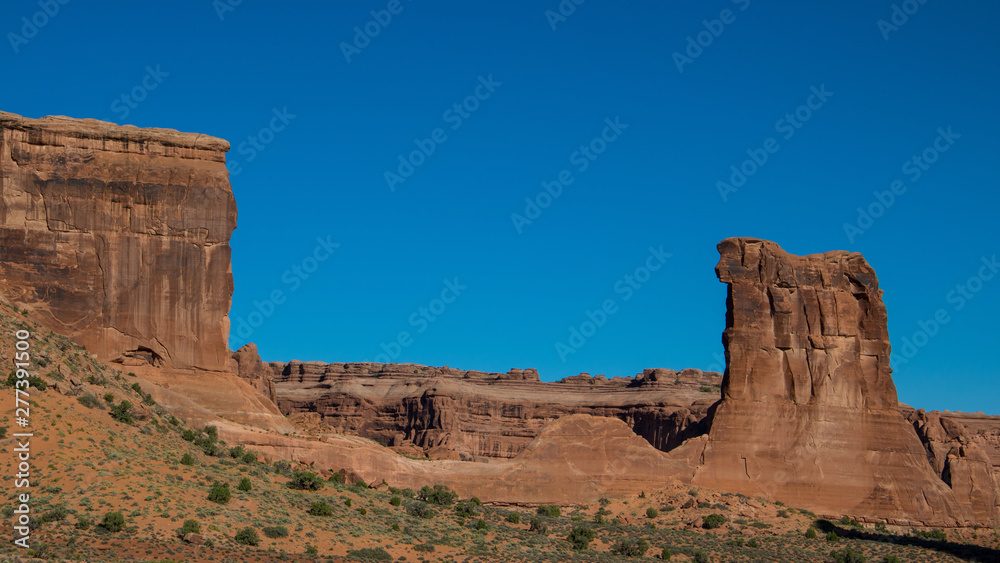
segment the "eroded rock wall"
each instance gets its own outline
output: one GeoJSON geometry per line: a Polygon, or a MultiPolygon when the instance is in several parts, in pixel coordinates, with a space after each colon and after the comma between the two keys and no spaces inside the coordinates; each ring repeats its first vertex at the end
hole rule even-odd
{"type": "Polygon", "coordinates": [[[236,207],[224,161],[230,144],[218,138],[163,129],[142,129],[89,120],[49,117],[35,120],[0,111],[0,293],[52,329],[75,339],[104,361],[117,360],[136,365],[146,363],[167,367],[225,371],[231,358],[227,346],[229,327],[228,314],[233,290],[229,238],[236,225],[236,207]]]}
{"type": "Polygon", "coordinates": [[[773,242],[739,237],[719,243],[718,278],[729,286],[726,330],[723,337],[727,359],[721,401],[712,411],[703,464],[693,478],[696,485],[749,494],[766,494],[786,503],[832,513],[846,513],[901,522],[948,524],[997,521],[997,509],[968,490],[983,463],[977,452],[966,446],[966,464],[957,459],[952,465],[971,475],[944,481],[941,470],[932,466],[914,427],[903,418],[891,378],[886,312],[874,271],[860,254],[840,251],[799,257],[787,253],[773,242]]]}

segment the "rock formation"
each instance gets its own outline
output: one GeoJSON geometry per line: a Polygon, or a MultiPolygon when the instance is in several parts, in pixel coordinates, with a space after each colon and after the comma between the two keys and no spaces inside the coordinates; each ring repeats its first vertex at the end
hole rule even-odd
{"type": "Polygon", "coordinates": [[[228,241],[236,223],[236,208],[224,160],[230,144],[218,138],[163,129],[142,129],[89,120],[49,117],[35,120],[0,111],[0,292],[16,305],[30,310],[48,328],[74,338],[104,361],[211,370],[227,369],[228,314],[233,288],[228,241]]]}
{"type": "Polygon", "coordinates": [[[647,370],[633,378],[591,377],[585,373],[556,382],[540,382],[536,369],[513,369],[504,374],[407,364],[295,362],[272,364],[278,405],[285,414],[319,413],[320,432],[357,435],[374,440],[407,454],[425,454],[438,459],[482,460],[492,458],[513,458],[523,451],[547,424],[562,417],[579,413],[620,419],[657,449],[668,451],[693,434],[711,404],[717,401],[721,374],[690,369],[679,372],[665,369],[647,370]]]}
{"type": "MultiPolygon", "coordinates": [[[[717,269],[718,278],[728,285],[726,329],[723,336],[727,362],[720,403],[713,409],[703,463],[692,481],[701,486],[749,494],[766,494],[792,505],[830,513],[845,513],[915,522],[953,523],[994,521],[997,517],[996,506],[989,507],[989,496],[971,498],[968,490],[952,489],[932,467],[914,428],[902,417],[891,375],[886,313],[875,273],[860,254],[840,251],[799,257],[784,252],[777,244],[752,238],[725,239],[718,247],[721,257],[717,269]]],[[[982,457],[967,447],[968,463],[954,462],[963,468],[963,476],[951,484],[977,482],[982,457]]]]}

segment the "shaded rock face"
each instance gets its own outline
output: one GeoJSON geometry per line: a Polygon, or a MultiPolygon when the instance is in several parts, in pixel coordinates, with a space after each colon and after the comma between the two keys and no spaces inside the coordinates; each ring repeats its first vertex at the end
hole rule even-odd
{"type": "Polygon", "coordinates": [[[52,117],[35,120],[0,112],[0,290],[11,302],[28,309],[50,329],[74,338],[104,361],[117,361],[130,366],[149,365],[224,371],[228,362],[228,316],[233,288],[228,240],[236,224],[236,208],[224,160],[230,144],[217,138],[162,129],[140,129],[97,121],[52,117]]]}
{"type": "Polygon", "coordinates": [[[297,362],[272,363],[278,406],[285,414],[319,413],[321,432],[354,435],[372,439],[401,452],[425,454],[438,459],[471,460],[507,459],[517,457],[547,424],[562,417],[577,414],[618,418],[655,448],[665,452],[678,446],[688,437],[704,432],[700,424],[712,403],[718,399],[718,391],[705,393],[701,387],[721,384],[721,374],[696,370],[649,369],[635,377],[610,379],[582,374],[554,382],[540,382],[536,369],[513,369],[506,373],[491,373],[405,364],[297,362]]]}
{"type": "MultiPolygon", "coordinates": [[[[966,487],[951,487],[928,461],[928,455],[912,425],[903,418],[891,378],[886,313],[875,273],[860,254],[840,251],[800,257],[786,253],[774,243],[755,239],[727,239],[717,246],[721,256],[716,273],[729,286],[726,329],[723,337],[727,360],[721,402],[712,409],[703,461],[693,480],[696,485],[748,494],[765,494],[792,505],[835,514],[848,513],[905,522],[947,524],[996,521],[997,511],[987,507],[988,499],[972,499],[966,487]]],[[[968,459],[980,459],[971,450],[968,459]]]]}

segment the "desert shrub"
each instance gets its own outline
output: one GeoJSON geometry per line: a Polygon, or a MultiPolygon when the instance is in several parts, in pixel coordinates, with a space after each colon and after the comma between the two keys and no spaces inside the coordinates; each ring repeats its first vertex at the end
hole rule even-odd
{"type": "Polygon", "coordinates": [[[274,471],[276,474],[285,475],[290,475],[291,471],[291,465],[288,461],[284,460],[278,460],[273,463],[274,471]]]}
{"type": "Polygon", "coordinates": [[[543,516],[552,518],[556,518],[560,516],[561,512],[560,507],[552,505],[542,505],[537,508],[537,514],[543,516]]]}
{"type": "Polygon", "coordinates": [[[120,404],[111,408],[111,414],[112,418],[125,424],[134,424],[134,419],[131,413],[131,410],[133,406],[129,401],[123,400],[120,404]]]}
{"type": "Polygon", "coordinates": [[[444,485],[434,485],[433,487],[427,486],[422,487],[418,495],[419,500],[432,504],[445,506],[452,504],[457,497],[456,493],[444,485]]]}
{"type": "Polygon", "coordinates": [[[841,525],[849,526],[859,530],[864,528],[859,521],[855,519],[851,518],[845,515],[840,521],[841,525]]]}
{"type": "Polygon", "coordinates": [[[815,528],[811,527],[809,527],[805,533],[805,537],[809,539],[814,539],[817,537],[817,533],[815,528]]]}
{"type": "Polygon", "coordinates": [[[507,522],[514,524],[519,524],[520,522],[520,514],[516,512],[512,512],[507,515],[507,522]]]}
{"type": "Polygon", "coordinates": [[[595,537],[595,532],[591,529],[585,526],[575,526],[572,530],[567,538],[574,550],[584,550],[588,548],[590,543],[595,537]]]}
{"type": "Polygon", "coordinates": [[[308,543],[307,543],[305,547],[305,551],[307,555],[314,555],[312,556],[318,555],[319,551],[317,547],[308,543]]]}
{"type": "Polygon", "coordinates": [[[201,529],[200,524],[196,520],[190,519],[186,519],[181,528],[178,529],[178,534],[181,538],[190,533],[201,534],[201,529]]]}
{"type": "Polygon", "coordinates": [[[363,516],[367,514],[367,509],[364,507],[360,507],[355,511],[357,512],[361,515],[363,516]]]}
{"type": "Polygon", "coordinates": [[[836,563],[864,563],[868,560],[865,556],[850,547],[846,547],[840,550],[835,550],[830,553],[830,555],[836,563]]]}
{"type": "Polygon", "coordinates": [[[703,518],[703,527],[706,529],[712,529],[717,528],[723,525],[727,520],[723,515],[714,513],[707,516],[703,518]]]}
{"type": "Polygon", "coordinates": [[[829,542],[836,542],[840,540],[840,537],[833,531],[831,531],[826,534],[826,540],[829,542]]]}
{"type": "Polygon", "coordinates": [[[529,525],[529,530],[542,535],[547,534],[548,530],[548,526],[546,522],[539,518],[531,518],[529,525]]]}
{"type": "Polygon", "coordinates": [[[759,547],[759,543],[757,539],[756,538],[752,538],[746,543],[747,547],[753,548],[757,548],[759,547]]]}
{"type": "Polygon", "coordinates": [[[357,550],[349,550],[347,554],[347,560],[369,562],[389,562],[393,561],[392,556],[381,547],[375,548],[364,548],[357,550]]]}
{"type": "Polygon", "coordinates": [[[483,504],[481,500],[477,497],[475,497],[475,496],[471,498],[469,502],[477,506],[482,506],[483,504]]]}
{"type": "Polygon", "coordinates": [[[214,482],[208,496],[208,500],[221,504],[227,503],[231,498],[231,491],[228,483],[214,482]]]}
{"type": "Polygon", "coordinates": [[[317,501],[312,503],[308,512],[310,515],[317,516],[331,516],[333,513],[333,509],[327,502],[323,501],[317,501]]]}
{"type": "Polygon", "coordinates": [[[470,503],[463,502],[456,505],[455,510],[456,515],[463,518],[469,518],[474,517],[479,515],[479,512],[474,504],[470,503]]]}
{"type": "Polygon", "coordinates": [[[420,518],[429,519],[435,516],[434,512],[426,502],[413,502],[408,507],[408,513],[413,516],[420,518]]]}
{"type": "Polygon", "coordinates": [[[289,537],[289,530],[284,526],[275,526],[273,527],[266,527],[262,528],[262,531],[265,536],[273,539],[278,538],[289,537]]]}
{"type": "Polygon", "coordinates": [[[43,523],[58,521],[65,519],[69,512],[64,506],[58,506],[44,513],[39,517],[39,521],[43,523]]]}
{"type": "Polygon", "coordinates": [[[242,529],[236,534],[234,538],[237,543],[250,546],[257,546],[260,541],[259,535],[255,529],[250,527],[247,527],[242,529]]]}
{"type": "Polygon", "coordinates": [[[345,506],[349,508],[350,507],[352,506],[352,502],[350,498],[344,498],[344,502],[345,506]]]}
{"type": "Polygon", "coordinates": [[[660,559],[663,560],[670,560],[672,556],[672,554],[668,547],[663,547],[660,555],[660,559]]]}
{"type": "Polygon", "coordinates": [[[115,399],[114,393],[105,393],[103,396],[104,401],[110,404],[113,404],[115,399]]]}
{"type": "Polygon", "coordinates": [[[217,427],[213,425],[209,425],[204,428],[205,433],[211,441],[218,441],[218,431],[217,427]]]}
{"type": "Polygon", "coordinates": [[[291,480],[287,484],[288,488],[299,490],[309,490],[313,491],[321,489],[323,486],[323,481],[315,473],[299,471],[293,473],[291,480]]]}
{"type": "Polygon", "coordinates": [[[251,451],[247,451],[241,456],[241,461],[246,464],[252,464],[257,461],[256,454],[251,451]]]}
{"type": "Polygon", "coordinates": [[[788,518],[789,514],[788,510],[782,509],[777,512],[777,516],[783,518],[788,518]]]}
{"type": "Polygon", "coordinates": [[[612,546],[612,551],[613,553],[627,557],[643,557],[649,548],[648,542],[644,539],[634,540],[636,539],[623,539],[612,546]]]}
{"type": "Polygon", "coordinates": [[[483,519],[479,519],[474,526],[476,530],[483,531],[487,530],[489,527],[488,523],[483,519]]]}
{"type": "Polygon", "coordinates": [[[659,513],[655,508],[651,507],[647,509],[646,514],[647,518],[653,519],[658,517],[659,513]]]}
{"type": "Polygon", "coordinates": [[[169,424],[176,426],[180,424],[180,421],[173,415],[171,415],[168,420],[169,424]]]}
{"type": "Polygon", "coordinates": [[[125,519],[121,512],[107,512],[104,516],[102,521],[100,527],[109,532],[114,533],[119,532],[125,528],[125,519]]]}
{"type": "Polygon", "coordinates": [[[142,389],[139,383],[133,383],[130,388],[138,394],[142,395],[143,393],[142,389]]]}
{"type": "Polygon", "coordinates": [[[885,522],[877,522],[875,525],[875,530],[879,533],[884,534],[888,533],[888,530],[887,526],[885,522]]]}
{"type": "Polygon", "coordinates": [[[933,529],[935,530],[925,531],[914,530],[913,532],[915,536],[923,538],[928,539],[943,541],[947,541],[947,534],[943,531],[939,529],[933,529]]]}
{"type": "Polygon", "coordinates": [[[400,496],[396,495],[391,497],[390,502],[391,506],[400,506],[402,502],[402,498],[400,496]]]}
{"type": "Polygon", "coordinates": [[[899,557],[895,555],[888,555],[883,558],[881,563],[902,563],[899,557]]]}
{"type": "Polygon", "coordinates": [[[245,451],[242,445],[238,445],[229,449],[229,456],[235,459],[240,459],[243,455],[245,451]]]}
{"type": "Polygon", "coordinates": [[[91,521],[89,517],[85,516],[79,516],[76,524],[75,525],[75,529],[85,530],[89,529],[91,525],[91,521]]]}
{"type": "Polygon", "coordinates": [[[182,433],[181,436],[183,440],[191,442],[194,441],[196,436],[195,435],[193,431],[189,429],[185,429],[182,433]]]}
{"type": "Polygon", "coordinates": [[[693,556],[695,563],[708,563],[708,558],[707,553],[703,550],[698,550],[694,551],[693,556]]]}
{"type": "Polygon", "coordinates": [[[237,490],[245,492],[248,492],[252,490],[252,486],[251,482],[249,478],[243,477],[240,481],[237,487],[237,490]]]}
{"type": "Polygon", "coordinates": [[[97,397],[90,393],[79,396],[77,400],[79,403],[88,408],[98,408],[101,406],[100,402],[97,397]]]}
{"type": "Polygon", "coordinates": [[[184,453],[180,460],[181,464],[190,466],[194,465],[195,461],[194,457],[188,453],[184,453]]]}
{"type": "Polygon", "coordinates": [[[329,479],[330,482],[341,484],[345,483],[345,477],[343,473],[338,471],[332,474],[329,479]]]}

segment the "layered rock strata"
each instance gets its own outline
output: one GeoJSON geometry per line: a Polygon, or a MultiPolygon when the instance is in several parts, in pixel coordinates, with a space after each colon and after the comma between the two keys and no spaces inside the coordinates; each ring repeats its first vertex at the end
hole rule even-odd
{"type": "Polygon", "coordinates": [[[226,140],[165,129],[142,129],[97,121],[54,117],[31,119],[0,111],[0,292],[16,305],[27,309],[48,328],[77,340],[104,361],[117,360],[130,366],[148,364],[166,367],[226,370],[228,362],[228,315],[233,289],[229,241],[236,224],[236,207],[225,166],[226,140]]]}

